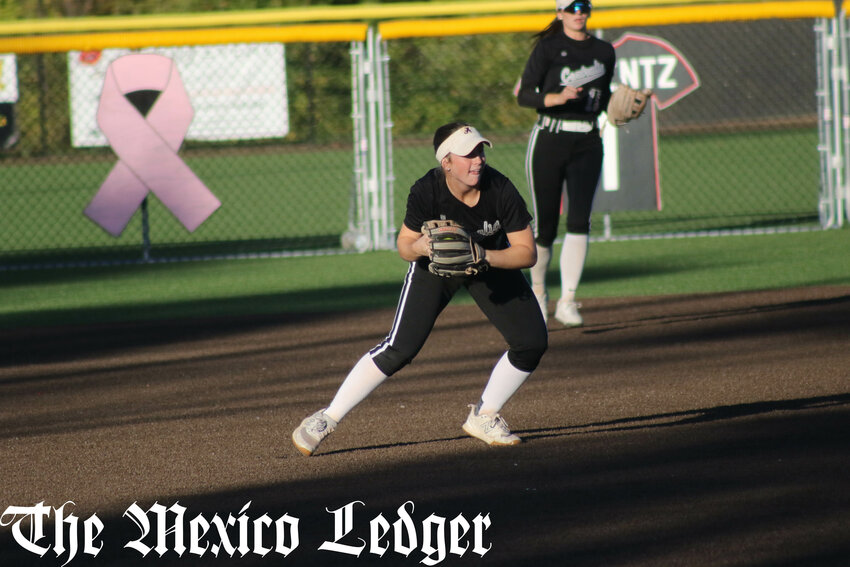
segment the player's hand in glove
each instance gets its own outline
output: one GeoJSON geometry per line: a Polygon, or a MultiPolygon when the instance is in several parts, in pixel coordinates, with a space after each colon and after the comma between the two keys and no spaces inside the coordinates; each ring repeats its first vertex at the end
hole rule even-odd
{"type": "Polygon", "coordinates": [[[430,257],[429,271],[434,274],[445,277],[472,276],[487,270],[489,265],[486,259],[486,252],[480,245],[474,242],[464,228],[453,220],[431,220],[424,223],[421,230],[430,240],[430,257]]]}
{"type": "Polygon", "coordinates": [[[652,94],[652,90],[647,88],[639,90],[633,89],[625,84],[619,84],[617,88],[612,94],[606,111],[608,122],[615,126],[621,126],[632,120],[638,118],[642,113],[652,94]]]}

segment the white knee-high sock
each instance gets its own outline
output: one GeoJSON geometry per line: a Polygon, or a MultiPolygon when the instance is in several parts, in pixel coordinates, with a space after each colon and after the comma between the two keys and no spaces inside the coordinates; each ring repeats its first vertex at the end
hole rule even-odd
{"type": "Polygon", "coordinates": [[[589,236],[585,234],[566,233],[560,256],[560,268],[562,292],[561,297],[568,301],[573,301],[582,275],[588,250],[589,236]]]}
{"type": "Polygon", "coordinates": [[[504,405],[520,387],[531,373],[517,369],[508,361],[508,353],[506,352],[495,365],[488,382],[482,394],[478,409],[479,413],[491,415],[499,412],[504,405]]]}
{"type": "Polygon", "coordinates": [[[530,272],[532,289],[536,295],[542,295],[546,290],[545,277],[551,261],[552,253],[552,246],[546,247],[536,244],[537,256],[537,261],[535,265],[531,267],[530,272]]]}
{"type": "Polygon", "coordinates": [[[362,401],[379,385],[388,377],[374,363],[371,356],[367,353],[353,367],[339,388],[333,400],[324,413],[339,423],[349,411],[362,401]]]}

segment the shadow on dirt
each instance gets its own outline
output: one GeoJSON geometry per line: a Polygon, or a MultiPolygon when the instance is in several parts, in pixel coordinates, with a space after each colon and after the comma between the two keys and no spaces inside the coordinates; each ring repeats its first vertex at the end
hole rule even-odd
{"type": "MultiPolygon", "coordinates": [[[[184,505],[182,543],[191,544],[191,521],[209,528],[195,549],[177,556],[174,532],[158,541],[153,502],[138,503],[150,525],[138,525],[130,513],[98,516],[104,527],[97,541],[104,546],[94,558],[79,546],[71,565],[411,565],[430,559],[434,565],[635,565],[721,565],[732,555],[748,566],[799,565],[839,566],[847,563],[850,498],[846,431],[850,430],[850,394],[713,407],[552,429],[524,431],[527,443],[508,450],[478,448],[456,456],[388,463],[381,458],[382,451],[396,446],[368,446],[321,454],[313,459],[330,462],[355,452],[375,452],[374,463],[368,474],[318,476],[307,482],[292,482],[210,494],[186,494],[161,506],[184,505]],[[278,542],[294,548],[288,556],[274,550],[276,530],[273,520],[297,518],[298,544],[291,539],[278,542]],[[461,516],[471,527],[454,554],[449,546],[448,523],[461,516]],[[474,518],[490,520],[477,547],[485,554],[475,555],[474,518]],[[133,542],[150,549],[146,558],[125,544],[133,542]],[[318,550],[323,543],[337,543],[337,550],[318,550]],[[342,523],[342,511],[347,505],[349,525],[342,523]],[[226,535],[223,539],[215,522],[220,521],[226,535]],[[423,540],[425,524],[432,538],[423,540]],[[162,543],[162,558],[153,548],[162,543]],[[263,541],[253,540],[258,529],[263,541]],[[441,548],[447,555],[438,563],[441,548]],[[359,549],[359,557],[346,553],[359,549]],[[444,520],[446,532],[437,529],[444,520]]],[[[0,547],[6,565],[62,565],[68,558],[68,548],[57,556],[52,528],[36,543],[48,549],[43,559],[23,550],[6,527],[0,534],[0,547]]],[[[167,513],[164,518],[174,523],[176,515],[167,513]]],[[[294,532],[281,530],[282,538],[294,532]]]]}

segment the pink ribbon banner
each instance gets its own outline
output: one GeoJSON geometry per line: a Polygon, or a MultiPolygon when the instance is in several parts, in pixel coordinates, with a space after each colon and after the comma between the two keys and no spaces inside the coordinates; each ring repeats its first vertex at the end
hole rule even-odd
{"type": "Polygon", "coordinates": [[[131,54],[115,59],[107,69],[97,113],[97,122],[119,159],[83,213],[113,236],[120,235],[149,192],[153,193],[191,233],[220,207],[221,203],[177,154],[192,121],[194,110],[174,62],[167,57],[154,54],[131,54]],[[159,94],[145,116],[126,96],[139,91],[155,91],[159,94]]]}

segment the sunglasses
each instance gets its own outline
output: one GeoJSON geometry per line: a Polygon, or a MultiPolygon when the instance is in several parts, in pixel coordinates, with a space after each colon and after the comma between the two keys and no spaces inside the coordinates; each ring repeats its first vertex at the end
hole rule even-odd
{"type": "Polygon", "coordinates": [[[584,14],[589,16],[591,13],[591,6],[585,3],[581,2],[574,2],[562,10],[562,11],[575,14],[584,14]]]}

